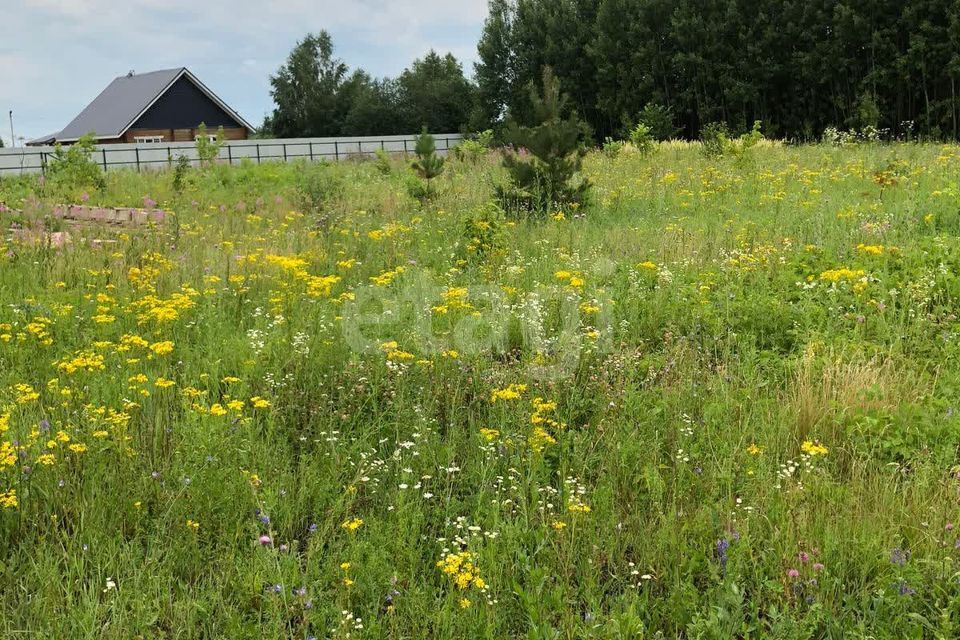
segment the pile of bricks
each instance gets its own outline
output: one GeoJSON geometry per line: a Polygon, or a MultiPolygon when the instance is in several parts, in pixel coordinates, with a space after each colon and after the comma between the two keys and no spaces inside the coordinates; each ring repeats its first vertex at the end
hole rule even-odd
{"type": "MultiPolygon", "coordinates": [[[[81,205],[56,205],[52,211],[52,216],[74,224],[97,223],[104,223],[112,225],[136,225],[152,223],[157,224],[164,223],[171,212],[161,209],[145,209],[129,207],[104,207],[81,205]]],[[[72,242],[72,236],[68,231],[48,232],[41,228],[15,228],[10,229],[12,238],[19,243],[33,245],[46,245],[56,248],[62,247],[72,242]]],[[[17,216],[23,212],[6,207],[0,202],[0,213],[9,213],[17,216]]]]}
{"type": "Polygon", "coordinates": [[[67,220],[101,222],[120,224],[128,223],[143,224],[150,222],[163,223],[169,214],[166,210],[158,209],[145,209],[129,207],[100,207],[81,205],[58,205],[53,208],[53,216],[67,220]]]}

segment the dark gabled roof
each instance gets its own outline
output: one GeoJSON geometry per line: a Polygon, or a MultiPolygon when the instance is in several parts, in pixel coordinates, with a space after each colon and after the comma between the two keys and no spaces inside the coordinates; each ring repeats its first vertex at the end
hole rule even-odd
{"type": "Polygon", "coordinates": [[[39,146],[43,145],[52,144],[56,139],[57,133],[51,133],[31,140],[26,143],[27,146],[39,146]]]}
{"type": "Polygon", "coordinates": [[[176,81],[185,76],[239,124],[253,132],[253,127],[215,95],[185,67],[138,74],[130,74],[116,78],[72,121],[61,131],[53,136],[59,142],[72,142],[93,131],[97,139],[111,139],[121,137],[176,81]]]}

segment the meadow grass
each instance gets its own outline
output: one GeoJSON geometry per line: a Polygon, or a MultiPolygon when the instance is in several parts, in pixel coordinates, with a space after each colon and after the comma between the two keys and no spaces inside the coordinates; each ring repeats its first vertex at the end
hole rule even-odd
{"type": "Polygon", "coordinates": [[[960,147],[898,144],[846,147],[764,145],[737,159],[707,160],[694,145],[669,144],[649,156],[591,154],[584,165],[595,184],[593,203],[539,221],[507,218],[490,201],[502,174],[497,159],[449,163],[429,203],[408,196],[409,169],[404,162],[212,167],[190,172],[176,192],[173,173],[109,173],[101,188],[24,178],[0,180],[0,202],[23,211],[18,221],[43,219],[58,202],[135,206],[153,200],[177,214],[161,226],[70,227],[73,243],[62,249],[5,241],[0,257],[0,638],[956,638],[960,621],[958,506],[960,227],[960,147]]]}

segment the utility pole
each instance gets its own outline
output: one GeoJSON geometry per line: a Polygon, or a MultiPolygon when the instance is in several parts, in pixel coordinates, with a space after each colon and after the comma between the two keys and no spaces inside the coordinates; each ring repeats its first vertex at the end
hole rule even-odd
{"type": "Polygon", "coordinates": [[[10,125],[11,143],[11,147],[15,147],[16,143],[14,135],[13,118],[13,111],[9,109],[9,119],[10,125]]]}

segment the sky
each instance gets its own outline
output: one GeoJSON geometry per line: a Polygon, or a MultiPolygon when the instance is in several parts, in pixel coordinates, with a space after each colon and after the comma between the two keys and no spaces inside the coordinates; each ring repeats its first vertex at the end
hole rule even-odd
{"type": "Polygon", "coordinates": [[[30,139],[59,131],[115,78],[132,70],[140,72],[185,66],[255,127],[272,108],[268,78],[285,60],[293,45],[307,33],[326,29],[333,38],[335,54],[352,68],[362,67],[374,76],[395,76],[430,49],[453,53],[464,65],[465,74],[472,75],[477,43],[487,11],[486,0],[0,0],[0,137],[10,145],[9,110],[13,110],[14,136],[30,139]]]}

